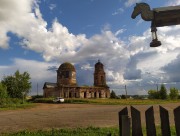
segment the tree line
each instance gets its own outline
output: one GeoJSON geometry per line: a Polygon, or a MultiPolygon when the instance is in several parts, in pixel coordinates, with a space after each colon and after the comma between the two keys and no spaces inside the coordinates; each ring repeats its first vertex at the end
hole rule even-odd
{"type": "MultiPolygon", "coordinates": [[[[152,89],[148,91],[148,98],[151,99],[160,99],[164,100],[167,99],[171,99],[173,100],[178,99],[180,98],[179,91],[177,88],[173,87],[170,88],[170,90],[169,95],[166,88],[164,84],[162,84],[160,88],[160,90],[152,90],[152,89]]],[[[126,99],[127,96],[123,94],[121,96],[117,96],[115,92],[112,90],[110,96],[110,98],[117,98],[126,99]]],[[[135,95],[137,99],[138,98],[141,99],[144,98],[139,95],[135,95]]]]}
{"type": "Polygon", "coordinates": [[[164,84],[162,84],[160,88],[160,90],[149,90],[148,93],[148,98],[151,99],[160,99],[164,100],[169,98],[170,99],[175,100],[173,99],[178,99],[179,97],[179,92],[177,88],[173,87],[170,88],[170,92],[168,95],[167,90],[164,84]]]}

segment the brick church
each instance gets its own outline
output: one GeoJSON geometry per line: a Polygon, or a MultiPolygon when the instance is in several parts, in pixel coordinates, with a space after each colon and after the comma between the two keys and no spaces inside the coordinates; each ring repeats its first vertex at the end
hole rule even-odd
{"type": "Polygon", "coordinates": [[[110,96],[110,92],[109,88],[106,83],[106,75],[104,71],[104,67],[102,63],[99,61],[95,64],[94,79],[94,86],[77,86],[76,77],[76,70],[74,66],[70,63],[66,62],[60,65],[57,71],[57,83],[55,83],[45,82],[43,89],[44,91],[44,97],[54,97],[73,98],[109,98],[110,96]]]}

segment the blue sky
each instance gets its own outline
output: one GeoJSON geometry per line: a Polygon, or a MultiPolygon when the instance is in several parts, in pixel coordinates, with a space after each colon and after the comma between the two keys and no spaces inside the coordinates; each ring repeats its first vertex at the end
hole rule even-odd
{"type": "Polygon", "coordinates": [[[135,20],[130,18],[136,2],[145,2],[149,4],[151,9],[159,7],[172,6],[180,5],[180,0],[160,0],[156,1],[150,0],[78,0],[17,0],[1,0],[0,3],[0,64],[0,80],[5,75],[11,75],[17,70],[30,72],[32,85],[31,94],[36,94],[36,90],[37,82],[39,85],[39,92],[42,93],[42,88],[45,81],[52,82],[56,82],[56,72],[48,69],[53,67],[57,67],[64,62],[68,61],[75,65],[77,72],[77,80],[79,85],[93,85],[93,80],[94,64],[100,59],[105,68],[107,79],[107,84],[110,86],[111,90],[115,90],[117,94],[124,94],[124,85],[127,85],[128,94],[147,94],[147,89],[155,89],[157,84],[165,83],[168,88],[172,86],[179,88],[180,76],[179,64],[180,52],[180,25],[174,26],[158,28],[158,37],[163,46],[156,48],[150,48],[149,44],[151,41],[150,22],[143,21],[139,15],[135,20]]]}

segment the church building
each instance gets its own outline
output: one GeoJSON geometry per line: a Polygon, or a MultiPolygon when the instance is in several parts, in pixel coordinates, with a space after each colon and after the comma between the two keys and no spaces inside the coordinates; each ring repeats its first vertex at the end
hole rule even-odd
{"type": "Polygon", "coordinates": [[[74,66],[70,63],[66,62],[60,65],[57,71],[57,83],[55,83],[45,82],[43,89],[44,91],[44,97],[54,97],[73,98],[109,98],[110,96],[110,92],[109,88],[106,83],[106,75],[104,71],[104,67],[102,63],[99,61],[95,64],[94,79],[94,86],[79,86],[77,85],[76,76],[76,70],[74,66]]]}

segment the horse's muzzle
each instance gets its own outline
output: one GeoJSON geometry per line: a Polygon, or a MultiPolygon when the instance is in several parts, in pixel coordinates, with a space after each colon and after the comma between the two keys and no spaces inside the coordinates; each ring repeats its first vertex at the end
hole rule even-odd
{"type": "Polygon", "coordinates": [[[136,16],[132,14],[131,17],[133,19],[137,18],[136,17],[136,16]]]}

